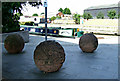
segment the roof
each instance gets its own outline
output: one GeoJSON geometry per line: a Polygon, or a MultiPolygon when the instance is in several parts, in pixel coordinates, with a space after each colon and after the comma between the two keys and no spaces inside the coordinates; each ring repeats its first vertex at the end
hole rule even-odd
{"type": "Polygon", "coordinates": [[[94,6],[89,7],[86,9],[85,10],[95,9],[108,8],[118,7],[118,4],[108,4],[110,5],[106,5],[94,6]]]}

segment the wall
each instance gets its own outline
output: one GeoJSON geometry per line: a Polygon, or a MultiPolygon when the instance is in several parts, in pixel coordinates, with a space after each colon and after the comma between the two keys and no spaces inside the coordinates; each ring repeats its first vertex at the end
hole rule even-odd
{"type": "Polygon", "coordinates": [[[106,8],[96,9],[84,10],[84,12],[92,13],[91,14],[95,20],[97,15],[100,11],[101,12],[104,14],[105,18],[106,19],[110,18],[107,16],[107,12],[113,9],[116,10],[117,15],[118,13],[118,6],[117,8],[116,7],[112,8],[106,8]]]}

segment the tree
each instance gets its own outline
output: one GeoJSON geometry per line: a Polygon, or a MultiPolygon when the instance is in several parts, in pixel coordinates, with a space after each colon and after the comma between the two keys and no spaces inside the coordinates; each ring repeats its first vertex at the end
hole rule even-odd
{"type": "Polygon", "coordinates": [[[60,19],[61,19],[61,16],[58,16],[55,18],[60,19]]]}
{"type": "Polygon", "coordinates": [[[71,15],[71,12],[69,8],[65,8],[63,11],[63,14],[67,14],[71,15]]]}
{"type": "Polygon", "coordinates": [[[99,12],[97,16],[97,19],[104,19],[104,14],[101,12],[99,12]]]}
{"type": "Polygon", "coordinates": [[[92,19],[92,15],[89,13],[84,13],[83,16],[84,19],[92,19]]]}
{"type": "Polygon", "coordinates": [[[73,19],[74,19],[76,24],[80,24],[80,14],[74,14],[73,19]]]}
{"type": "Polygon", "coordinates": [[[61,8],[57,11],[62,12],[63,12],[63,9],[61,8]]]}
{"type": "Polygon", "coordinates": [[[114,19],[116,15],[116,11],[115,10],[112,10],[108,11],[107,15],[110,19],[114,19]]]}
{"type": "MultiPolygon", "coordinates": [[[[18,18],[19,20],[19,13],[21,15],[22,14],[21,11],[23,7],[22,8],[22,4],[26,5],[25,2],[2,2],[2,22],[3,20],[2,25],[3,25],[2,30],[3,33],[8,32],[19,31],[20,29],[19,23],[18,18]],[[16,11],[17,14],[15,14],[16,11]]],[[[42,4],[40,1],[39,3],[35,2],[29,2],[30,5],[35,6],[42,5],[42,4]],[[34,4],[35,3],[37,4],[34,4]]]]}
{"type": "Polygon", "coordinates": [[[51,21],[53,21],[57,18],[54,16],[52,18],[51,16],[51,21]]]}
{"type": "Polygon", "coordinates": [[[15,13],[17,14],[14,14],[13,18],[17,20],[21,19],[20,18],[20,16],[23,16],[22,12],[21,14],[19,13],[15,13]]]}
{"type": "Polygon", "coordinates": [[[31,16],[39,16],[37,15],[39,14],[35,13],[31,16]]]}
{"type": "Polygon", "coordinates": [[[42,15],[46,13],[43,12],[39,15],[42,15]]]}

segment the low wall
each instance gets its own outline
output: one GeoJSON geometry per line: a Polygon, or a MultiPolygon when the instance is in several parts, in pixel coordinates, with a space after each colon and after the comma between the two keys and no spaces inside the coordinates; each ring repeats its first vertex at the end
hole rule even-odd
{"type": "Polygon", "coordinates": [[[0,37],[2,37],[2,41],[1,39],[0,42],[2,42],[3,43],[7,36],[13,34],[18,34],[22,36],[24,40],[25,43],[28,43],[29,41],[29,32],[27,31],[18,31],[20,32],[16,32],[6,33],[0,34],[0,37]]]}
{"type": "Polygon", "coordinates": [[[119,26],[118,19],[87,19],[89,20],[84,20],[84,23],[82,25],[82,30],[88,33],[90,32],[104,34],[115,34],[120,35],[119,28],[119,26]]]}

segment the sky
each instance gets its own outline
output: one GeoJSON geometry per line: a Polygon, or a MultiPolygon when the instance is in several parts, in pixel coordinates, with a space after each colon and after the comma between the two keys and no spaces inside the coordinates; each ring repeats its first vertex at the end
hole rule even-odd
{"type": "MultiPolygon", "coordinates": [[[[47,13],[48,11],[48,17],[56,16],[56,14],[57,14],[59,9],[62,8],[63,8],[63,9],[67,7],[68,8],[70,9],[72,13],[77,13],[82,15],[84,10],[85,9],[92,6],[106,5],[109,4],[117,4],[120,0],[47,0],[48,2],[48,6],[47,11],[48,9],[47,13]]],[[[27,15],[31,15],[35,13],[38,13],[39,14],[45,11],[45,8],[42,6],[40,6],[38,10],[36,7],[32,7],[28,6],[25,10],[24,8],[23,14],[27,15]]],[[[41,1],[43,2],[44,0],[41,1]]]]}

